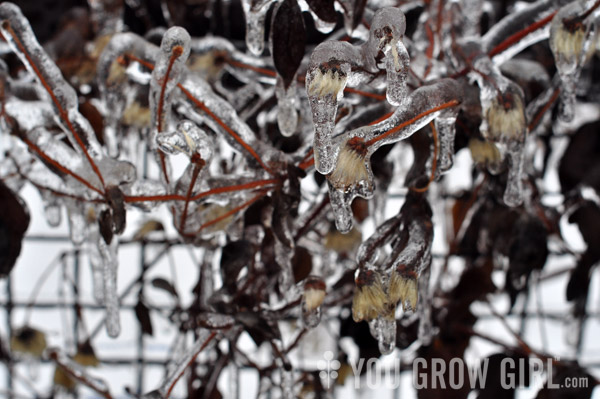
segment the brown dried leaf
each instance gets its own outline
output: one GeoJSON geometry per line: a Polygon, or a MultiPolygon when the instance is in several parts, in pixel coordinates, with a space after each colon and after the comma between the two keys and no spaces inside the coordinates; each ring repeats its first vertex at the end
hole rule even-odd
{"type": "Polygon", "coordinates": [[[6,276],[10,273],[16,262],[21,250],[22,240],[29,225],[30,219],[29,213],[23,201],[0,179],[0,277],[6,276]]]}
{"type": "Polygon", "coordinates": [[[271,42],[274,65],[278,73],[283,79],[285,88],[288,88],[294,79],[295,75],[304,55],[305,45],[305,37],[306,33],[301,10],[299,6],[295,0],[284,0],[277,8],[273,15],[271,29],[271,42]]]}
{"type": "Polygon", "coordinates": [[[135,307],[135,312],[137,320],[138,319],[142,333],[151,336],[153,335],[153,328],[149,310],[147,306],[143,302],[141,297],[139,297],[138,302],[135,307]]]}

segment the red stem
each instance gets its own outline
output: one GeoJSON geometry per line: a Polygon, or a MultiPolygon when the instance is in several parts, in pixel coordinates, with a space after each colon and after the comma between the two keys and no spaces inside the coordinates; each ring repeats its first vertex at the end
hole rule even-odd
{"type": "Polygon", "coordinates": [[[370,146],[379,141],[393,134],[407,126],[413,123],[426,116],[436,112],[453,106],[456,106],[460,103],[456,100],[452,100],[445,103],[421,113],[414,117],[406,121],[384,133],[367,141],[365,145],[370,146]]]}
{"type": "Polygon", "coordinates": [[[44,160],[63,173],[71,176],[78,181],[90,189],[104,197],[105,194],[102,191],[95,187],[93,185],[83,178],[62,165],[50,157],[40,149],[37,145],[30,141],[26,136],[20,137],[24,143],[32,150],[36,153],[44,160]]]}
{"type": "Polygon", "coordinates": [[[536,22],[524,29],[510,36],[495,47],[487,54],[491,58],[507,49],[514,44],[518,42],[523,38],[533,32],[543,27],[551,21],[557,12],[556,10],[549,15],[542,19],[536,22]]]}

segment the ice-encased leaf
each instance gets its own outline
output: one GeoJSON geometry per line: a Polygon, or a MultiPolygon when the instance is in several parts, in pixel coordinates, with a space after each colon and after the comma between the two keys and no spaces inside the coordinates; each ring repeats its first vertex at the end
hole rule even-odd
{"type": "Polygon", "coordinates": [[[81,153],[85,150],[79,144],[80,142],[94,159],[102,156],[100,145],[88,120],[81,115],[78,110],[78,101],[76,92],[64,79],[60,70],[40,45],[34,35],[29,23],[17,6],[9,2],[5,2],[0,5],[0,17],[1,21],[0,30],[11,48],[20,59],[29,71],[45,89],[55,111],[55,115],[60,121],[60,125],[67,134],[74,148],[81,153]]]}
{"type": "Polygon", "coordinates": [[[276,6],[273,17],[271,28],[271,49],[274,65],[277,72],[282,78],[285,90],[289,87],[295,78],[296,72],[304,56],[305,42],[306,33],[301,10],[296,0],[285,0],[276,6]],[[280,21],[285,21],[285,23],[280,23],[280,21]]]}
{"type": "Polygon", "coordinates": [[[251,53],[258,57],[263,52],[264,48],[265,23],[266,15],[273,1],[274,0],[242,0],[242,6],[246,20],[246,34],[245,38],[246,44],[251,53]]]}

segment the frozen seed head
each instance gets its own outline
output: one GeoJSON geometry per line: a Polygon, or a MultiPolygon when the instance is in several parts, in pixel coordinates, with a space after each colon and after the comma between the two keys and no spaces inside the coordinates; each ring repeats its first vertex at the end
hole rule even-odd
{"type": "Polygon", "coordinates": [[[361,181],[365,181],[369,180],[369,176],[366,165],[365,160],[368,151],[368,147],[362,138],[358,137],[354,137],[346,142],[339,154],[336,165],[333,171],[329,176],[329,180],[336,189],[344,190],[352,186],[361,181]]]}
{"type": "Polygon", "coordinates": [[[493,99],[490,107],[485,114],[489,129],[487,139],[496,142],[504,142],[513,140],[524,141],[526,129],[526,120],[523,100],[521,95],[508,90],[493,99]]]}
{"type": "Polygon", "coordinates": [[[312,311],[318,308],[323,302],[326,295],[326,285],[324,281],[319,277],[315,276],[310,276],[306,278],[304,285],[303,300],[306,311],[312,311]]]}
{"type": "Polygon", "coordinates": [[[489,141],[485,140],[481,140],[476,138],[471,138],[468,145],[473,161],[478,164],[495,164],[501,161],[501,155],[498,149],[495,144],[489,141]]]}
{"type": "Polygon", "coordinates": [[[563,19],[556,29],[554,29],[550,42],[551,48],[554,54],[562,57],[567,60],[576,61],[581,55],[583,50],[586,34],[586,26],[580,21],[568,21],[563,19]]]}
{"type": "Polygon", "coordinates": [[[418,277],[416,272],[409,270],[402,264],[399,268],[393,271],[390,281],[389,294],[390,302],[394,304],[401,303],[405,311],[412,310],[416,308],[418,296],[417,285],[418,277]]]}
{"type": "Polygon", "coordinates": [[[35,357],[41,357],[47,346],[45,335],[42,331],[26,326],[19,329],[15,330],[11,338],[10,343],[11,350],[14,352],[18,352],[35,357]]]}
{"type": "Polygon", "coordinates": [[[339,93],[339,92],[343,90],[346,84],[347,78],[346,74],[340,69],[338,65],[331,66],[330,64],[323,64],[318,67],[312,76],[312,78],[308,84],[308,92],[309,96],[316,96],[320,98],[330,95],[336,99],[339,93]]]}
{"type": "Polygon", "coordinates": [[[354,321],[357,322],[364,320],[369,321],[375,319],[381,315],[385,315],[389,313],[390,309],[387,305],[388,299],[382,284],[381,278],[378,272],[370,270],[360,270],[358,275],[355,280],[356,284],[356,288],[353,300],[352,312],[354,321]]]}

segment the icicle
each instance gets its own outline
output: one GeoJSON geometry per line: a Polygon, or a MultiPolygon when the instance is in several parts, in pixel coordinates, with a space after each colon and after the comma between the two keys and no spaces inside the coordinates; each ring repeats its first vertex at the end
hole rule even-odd
{"type": "Polygon", "coordinates": [[[507,152],[509,159],[509,167],[507,183],[503,198],[506,205],[514,207],[520,205],[523,201],[522,176],[524,157],[524,142],[516,142],[509,143],[507,147],[507,152]]]}
{"type": "Polygon", "coordinates": [[[594,1],[574,1],[561,8],[551,21],[549,44],[555,59],[555,64],[562,81],[561,89],[561,100],[559,116],[563,121],[571,121],[574,115],[576,91],[576,86],[582,67],[590,54],[590,50],[594,51],[593,40],[594,36],[592,27],[593,23],[592,18],[582,19],[588,9],[593,6],[594,1]]]}
{"type": "Polygon", "coordinates": [[[321,304],[322,304],[326,294],[326,286],[324,281],[320,277],[310,276],[306,278],[304,285],[304,290],[302,300],[302,319],[305,326],[309,328],[314,328],[319,324],[321,317],[321,304]]]}
{"type": "Polygon", "coordinates": [[[330,187],[329,196],[330,194],[330,200],[334,214],[336,228],[342,233],[347,233],[353,228],[353,213],[351,207],[352,199],[348,199],[353,195],[348,196],[343,191],[330,187]]]}
{"type": "Polygon", "coordinates": [[[264,49],[265,21],[267,13],[270,7],[271,0],[242,0],[242,5],[246,21],[246,37],[245,35],[246,44],[250,52],[256,56],[261,55],[264,49]]]}
{"type": "Polygon", "coordinates": [[[2,22],[0,29],[12,50],[17,55],[28,70],[47,91],[48,96],[51,97],[53,108],[57,119],[76,151],[83,153],[83,149],[79,145],[75,135],[79,136],[92,158],[101,158],[102,154],[100,145],[89,122],[78,112],[78,99],[75,90],[65,81],[59,68],[50,58],[35,38],[30,25],[18,7],[10,2],[0,3],[0,18],[2,22]]]}
{"type": "MultiPolygon", "coordinates": [[[[286,137],[293,135],[296,130],[298,119],[298,114],[296,109],[297,101],[297,94],[296,85],[293,81],[286,91],[283,80],[280,76],[277,76],[277,80],[275,92],[278,101],[277,118],[278,127],[282,135],[286,137]]],[[[295,76],[293,80],[295,81],[295,76]]]]}
{"type": "Polygon", "coordinates": [[[385,61],[387,76],[387,83],[386,96],[387,100],[391,105],[398,106],[405,100],[408,92],[406,82],[409,69],[409,55],[407,50],[404,45],[400,40],[395,40],[385,49],[385,61]]]}
{"type": "Polygon", "coordinates": [[[83,243],[86,237],[86,218],[83,214],[81,207],[74,204],[75,205],[68,206],[67,209],[69,225],[69,229],[70,239],[75,246],[79,246],[83,243]]]}
{"type": "MultiPolygon", "coordinates": [[[[419,321],[418,338],[422,346],[426,346],[430,344],[434,334],[432,322],[432,294],[429,290],[431,269],[429,264],[421,271],[418,282],[418,297],[417,314],[419,321]]],[[[431,262],[431,258],[429,256],[429,263],[431,262]]]]}
{"type": "Polygon", "coordinates": [[[44,204],[44,214],[47,222],[49,226],[54,227],[58,227],[62,221],[61,205],[60,201],[49,192],[47,191],[40,191],[44,204]]]}
{"type": "Polygon", "coordinates": [[[166,32],[162,40],[158,57],[152,73],[152,79],[150,83],[150,89],[149,100],[152,117],[152,127],[155,132],[159,133],[168,130],[173,99],[176,87],[182,78],[185,69],[185,65],[190,52],[190,42],[191,38],[185,29],[178,27],[173,27],[166,32]]]}
{"type": "Polygon", "coordinates": [[[369,321],[370,332],[373,337],[378,340],[379,349],[382,354],[385,355],[391,354],[396,346],[396,334],[397,328],[395,318],[381,316],[369,321]]]}
{"type": "MultiPolygon", "coordinates": [[[[229,381],[228,393],[227,397],[231,399],[238,399],[240,396],[240,372],[239,367],[233,359],[228,366],[229,376],[228,383],[229,381]]],[[[233,354],[235,348],[231,348],[236,344],[230,341],[230,353],[233,354]]]]}
{"type": "Polygon", "coordinates": [[[329,41],[318,45],[311,55],[309,66],[306,77],[306,86],[311,108],[315,130],[314,146],[315,167],[320,173],[325,174],[331,172],[335,163],[335,154],[332,138],[338,101],[343,97],[343,91],[346,85],[351,69],[350,60],[361,58],[357,50],[350,43],[329,41]]]}
{"type": "Polygon", "coordinates": [[[106,244],[103,238],[99,238],[98,243],[98,247],[102,260],[104,297],[106,330],[109,337],[114,338],[118,337],[121,331],[120,320],[120,302],[117,287],[117,276],[118,260],[117,251],[118,247],[117,238],[115,237],[110,244],[106,244]]]}
{"type": "Polygon", "coordinates": [[[385,58],[384,62],[387,75],[387,90],[386,94],[388,102],[393,105],[400,105],[405,100],[407,93],[406,81],[409,69],[409,55],[402,41],[406,26],[406,19],[404,14],[399,8],[385,7],[378,10],[375,14],[372,21],[369,35],[369,39],[363,46],[361,50],[364,55],[364,63],[366,69],[373,72],[377,70],[377,60],[380,52],[383,52],[385,58]]]}
{"type": "Polygon", "coordinates": [[[439,161],[437,170],[441,174],[450,170],[453,164],[455,133],[455,124],[459,109],[457,108],[451,108],[451,109],[443,111],[435,121],[435,124],[439,139],[439,161]]]}

